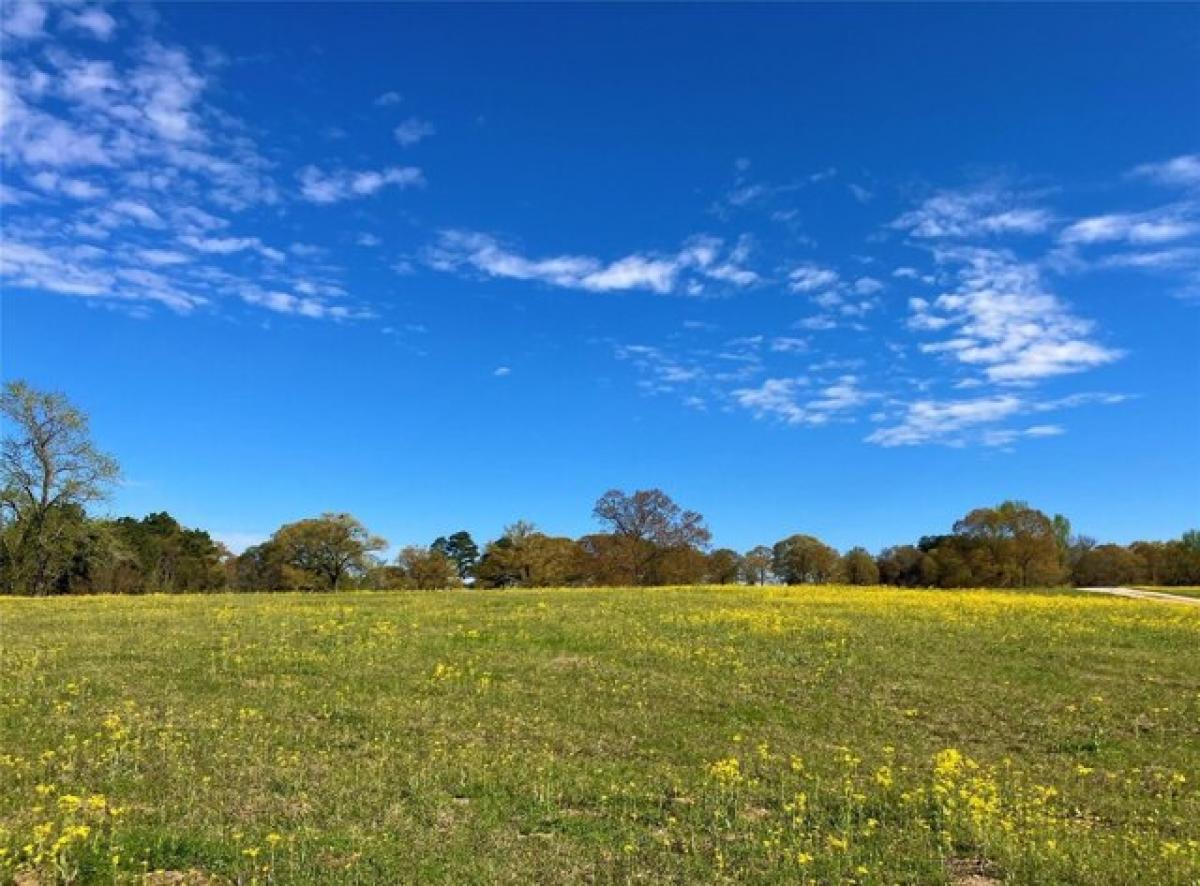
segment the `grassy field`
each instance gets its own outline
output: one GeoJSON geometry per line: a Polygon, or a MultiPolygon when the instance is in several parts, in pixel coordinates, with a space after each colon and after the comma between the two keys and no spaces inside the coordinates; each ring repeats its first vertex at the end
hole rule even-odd
{"type": "Polygon", "coordinates": [[[1073,594],[822,589],[717,589],[713,588],[0,600],[0,882],[516,883],[610,882],[1019,883],[1200,883],[1200,608],[1073,594]]]}

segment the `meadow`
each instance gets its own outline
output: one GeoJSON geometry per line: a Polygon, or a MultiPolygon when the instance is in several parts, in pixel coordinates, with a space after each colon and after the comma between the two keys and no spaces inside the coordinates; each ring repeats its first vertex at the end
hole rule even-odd
{"type": "Polygon", "coordinates": [[[280,594],[0,599],[0,882],[293,883],[686,883],[1200,883],[1200,608],[1069,593],[913,591],[823,587],[280,594]]]}

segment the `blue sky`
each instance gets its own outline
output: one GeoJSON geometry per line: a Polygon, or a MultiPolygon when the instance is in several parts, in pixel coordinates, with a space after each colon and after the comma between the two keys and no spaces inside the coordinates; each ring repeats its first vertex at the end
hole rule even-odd
{"type": "Polygon", "coordinates": [[[1200,522],[1200,77],[1200,6],[491,6],[176,4],[157,7],[5,3],[0,85],[2,376],[64,391],[92,414],[96,437],[122,461],[126,479],[108,507],[119,514],[165,509],[240,548],[294,518],[348,509],[397,546],[466,527],[482,540],[522,517],[555,534],[593,531],[590,506],[605,489],[657,486],[708,517],[717,544],[744,548],[798,531],[874,549],[945,529],[969,508],[1014,496],[1071,516],[1078,531],[1116,541],[1172,536],[1200,522]]]}

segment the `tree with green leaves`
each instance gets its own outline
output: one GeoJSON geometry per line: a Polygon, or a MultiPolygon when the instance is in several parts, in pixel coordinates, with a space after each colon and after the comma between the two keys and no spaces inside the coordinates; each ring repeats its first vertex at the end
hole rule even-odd
{"type": "Polygon", "coordinates": [[[363,574],[372,564],[371,554],[387,548],[387,541],[370,533],[362,523],[348,513],[326,513],[319,517],[307,519],[284,525],[272,537],[271,541],[277,548],[283,563],[316,577],[329,590],[337,590],[345,576],[363,574]]]}
{"type": "Polygon", "coordinates": [[[583,559],[579,545],[570,538],[549,536],[537,530],[533,524],[526,521],[519,521],[505,528],[501,537],[488,543],[476,571],[478,586],[487,588],[564,586],[577,583],[581,575],[583,559]]]}
{"type": "Polygon", "coordinates": [[[461,530],[446,537],[438,537],[431,545],[431,549],[438,551],[454,562],[458,576],[463,580],[473,576],[480,554],[479,548],[467,530],[461,530]]]}
{"type": "Polygon", "coordinates": [[[743,580],[750,584],[765,585],[772,577],[771,571],[773,560],[772,549],[764,545],[759,545],[744,554],[741,559],[741,571],[743,580]]]}
{"type": "Polygon", "coordinates": [[[880,573],[874,557],[863,547],[853,547],[842,558],[841,571],[846,582],[853,585],[875,585],[879,583],[880,573]]]}
{"type": "Polygon", "coordinates": [[[72,543],[86,526],[86,507],[105,498],[120,474],[116,461],[97,449],[90,436],[88,417],[61,394],[40,392],[21,381],[6,382],[0,395],[0,413],[6,429],[0,448],[0,589],[10,593],[47,594],[54,589],[57,570],[62,568],[71,554],[72,543]]]}
{"type": "Polygon", "coordinates": [[[396,565],[402,577],[402,587],[415,590],[428,590],[443,589],[460,586],[461,582],[456,563],[442,551],[432,547],[426,548],[414,545],[403,548],[397,556],[396,565]]]}
{"type": "Polygon", "coordinates": [[[185,528],[167,512],[152,513],[140,520],[127,517],[116,520],[113,525],[125,548],[132,553],[138,566],[140,591],[145,592],[167,593],[214,590],[224,583],[222,560],[227,552],[203,530],[185,528]]]}
{"type": "Polygon", "coordinates": [[[836,550],[810,535],[795,534],[777,543],[773,549],[772,571],[787,584],[818,583],[831,581],[837,574],[841,559],[836,550]]]}
{"type": "Polygon", "coordinates": [[[721,548],[711,552],[707,557],[707,567],[704,579],[710,583],[720,585],[737,583],[741,573],[741,556],[735,551],[728,548],[721,548]]]}
{"type": "Polygon", "coordinates": [[[954,524],[954,533],[971,563],[972,583],[981,586],[1010,586],[1023,587],[1057,585],[1066,579],[1066,552],[1061,544],[1063,530],[1069,534],[1069,524],[1063,518],[1058,525],[1044,513],[1021,501],[1005,501],[996,507],[975,509],[954,524]]]}

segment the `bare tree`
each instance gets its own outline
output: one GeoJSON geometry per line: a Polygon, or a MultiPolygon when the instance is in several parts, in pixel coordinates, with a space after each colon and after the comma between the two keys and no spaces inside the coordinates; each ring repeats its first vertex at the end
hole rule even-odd
{"type": "Polygon", "coordinates": [[[660,489],[636,490],[631,496],[619,490],[609,490],[597,501],[593,513],[596,518],[610,527],[613,538],[618,542],[613,553],[627,561],[629,575],[636,584],[645,584],[653,575],[653,566],[665,552],[686,548],[705,549],[711,541],[711,533],[704,524],[703,516],[697,512],[683,510],[660,489]]]}

